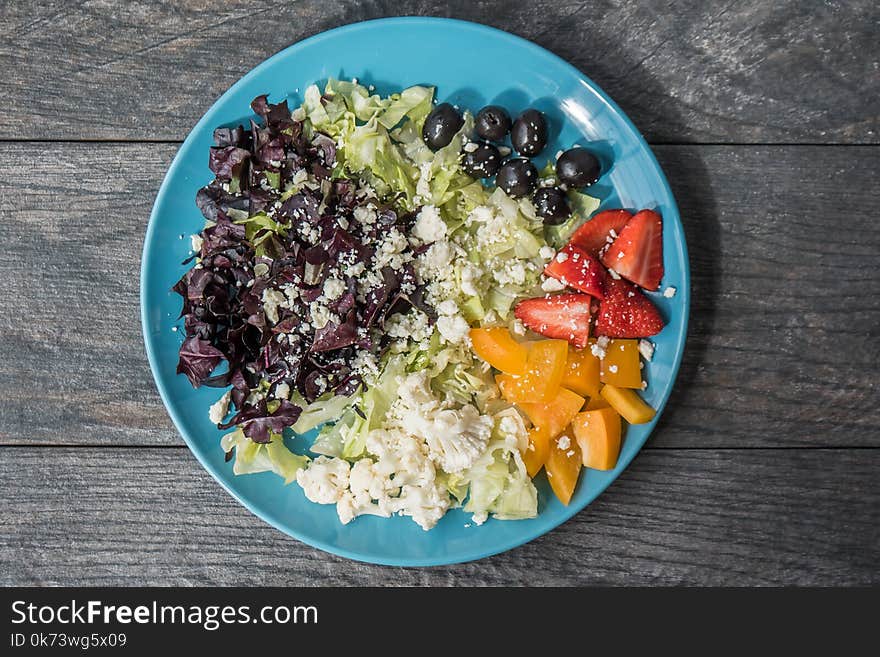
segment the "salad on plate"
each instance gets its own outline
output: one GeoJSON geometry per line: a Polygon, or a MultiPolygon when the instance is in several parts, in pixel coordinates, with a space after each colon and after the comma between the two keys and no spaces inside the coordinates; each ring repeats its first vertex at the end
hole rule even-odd
{"type": "Polygon", "coordinates": [[[540,511],[533,478],[543,469],[556,496],[567,505],[583,468],[614,469],[627,423],[649,422],[655,413],[639,396],[654,347],[649,338],[663,330],[664,321],[650,299],[663,280],[662,217],[651,209],[597,211],[600,201],[584,192],[609,168],[587,147],[570,147],[539,168],[535,161],[549,141],[546,117],[530,108],[514,119],[502,106],[486,106],[476,113],[435,101],[432,87],[414,86],[384,98],[359,82],[331,80],[322,88],[310,85],[299,108],[258,96],[251,105],[256,118],[247,125],[216,128],[208,163],[216,178],[195,196],[206,223],[192,239],[191,267],[173,288],[182,296],[183,334],[178,369],[194,386],[225,388],[206,416],[225,433],[220,444],[237,475],[273,471],[316,504],[334,504],[342,524],[362,515],[406,515],[428,531],[454,506],[472,514],[474,523],[535,517],[540,511]],[[307,453],[294,453],[288,439],[318,429],[307,453]]]}

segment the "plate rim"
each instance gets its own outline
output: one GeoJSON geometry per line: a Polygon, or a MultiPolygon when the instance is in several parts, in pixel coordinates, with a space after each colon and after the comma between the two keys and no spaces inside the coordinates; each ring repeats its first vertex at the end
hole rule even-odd
{"type": "Polygon", "coordinates": [[[190,452],[221,487],[252,514],[289,537],[325,552],[360,562],[385,566],[422,567],[450,565],[475,561],[506,552],[551,532],[585,509],[607,490],[630,465],[653,434],[675,387],[686,346],[690,316],[691,278],[689,255],[679,208],[665,174],[649,144],[630,118],[602,88],[576,67],[551,51],[525,38],[491,26],[459,19],[428,16],[402,16],[367,20],[343,25],[318,33],[293,43],[263,60],[238,79],[217,98],[188,132],[167,169],[153,204],[145,233],[141,256],[139,291],[142,336],[151,373],[166,411],[190,452]],[[658,406],[644,438],[629,458],[621,457],[619,473],[600,487],[581,504],[568,506],[551,526],[525,531],[514,539],[500,542],[489,549],[481,548],[465,556],[435,557],[387,557],[359,552],[306,536],[293,528],[274,521],[227,483],[228,474],[217,469],[201,455],[200,448],[190,436],[170,400],[169,392],[159,376],[159,360],[150,337],[146,283],[152,262],[147,257],[156,227],[159,207],[182,160],[181,154],[186,151],[196,135],[221,107],[224,99],[277,60],[288,57],[309,45],[348,33],[389,25],[431,25],[441,29],[449,25],[487,34],[551,60],[568,71],[595,94],[634,136],[654,167],[667,194],[681,230],[681,239],[675,243],[680,256],[682,279],[677,292],[683,296],[681,323],[676,340],[674,360],[670,375],[671,384],[658,406]]]}

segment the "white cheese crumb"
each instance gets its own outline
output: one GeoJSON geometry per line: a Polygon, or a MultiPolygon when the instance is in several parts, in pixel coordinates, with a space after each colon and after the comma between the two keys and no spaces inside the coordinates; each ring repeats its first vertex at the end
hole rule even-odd
{"type": "Polygon", "coordinates": [[[570,438],[566,435],[563,435],[558,438],[557,443],[557,447],[562,451],[568,450],[570,448],[571,444],[570,438]]]}
{"type": "Polygon", "coordinates": [[[569,257],[568,253],[564,252],[559,252],[556,256],[555,258],[558,263],[564,263],[569,257]]]}
{"type": "Polygon", "coordinates": [[[614,374],[618,372],[618,366],[614,365],[610,365],[609,368],[608,367],[610,373],[614,374]]]}
{"type": "Polygon", "coordinates": [[[436,324],[438,330],[442,338],[447,342],[453,344],[466,343],[469,339],[469,326],[466,320],[460,315],[445,315],[438,318],[436,324]]]}
{"type": "Polygon", "coordinates": [[[610,274],[612,278],[616,280],[620,280],[620,276],[614,269],[609,267],[608,269],[608,273],[610,274]]]}
{"type": "Polygon", "coordinates": [[[288,400],[290,396],[290,386],[286,383],[282,382],[277,384],[274,391],[274,398],[281,400],[288,400]]]}
{"type": "Polygon", "coordinates": [[[458,305],[454,300],[450,299],[446,299],[438,304],[436,308],[437,312],[441,315],[455,315],[458,311],[458,305]]]}
{"type": "Polygon", "coordinates": [[[342,296],[346,289],[345,283],[341,280],[332,276],[326,280],[323,287],[323,294],[330,300],[335,300],[342,296]]]}
{"type": "Polygon", "coordinates": [[[575,455],[575,451],[573,450],[571,450],[566,453],[566,456],[570,458],[575,455]]]}
{"type": "Polygon", "coordinates": [[[478,150],[479,146],[476,142],[467,142],[463,147],[463,151],[468,153],[472,153],[478,150]]]}
{"type": "Polygon", "coordinates": [[[412,229],[412,235],[426,243],[434,242],[444,239],[447,233],[447,226],[441,217],[438,209],[432,205],[427,205],[422,208],[412,229]]]}
{"type": "Polygon", "coordinates": [[[231,390],[227,390],[209,409],[209,418],[212,423],[217,424],[221,423],[228,413],[228,409],[231,397],[231,390]]]}
{"type": "Polygon", "coordinates": [[[498,147],[499,154],[502,156],[506,156],[510,154],[512,150],[508,147],[503,145],[498,147]]]}
{"type": "Polygon", "coordinates": [[[553,278],[548,278],[542,282],[541,287],[545,292],[554,292],[563,290],[565,287],[565,285],[559,281],[553,278]]]}
{"type": "Polygon", "coordinates": [[[663,296],[667,298],[671,298],[674,297],[677,291],[675,287],[669,286],[663,291],[663,296]]]}
{"type": "Polygon", "coordinates": [[[640,339],[638,346],[639,352],[646,361],[651,361],[653,357],[655,348],[654,344],[648,340],[644,339],[640,339]]]}
{"type": "Polygon", "coordinates": [[[515,319],[512,326],[512,330],[514,334],[520,336],[524,336],[526,333],[525,325],[523,323],[520,319],[515,319]]]}
{"type": "Polygon", "coordinates": [[[203,238],[198,234],[192,234],[190,237],[192,251],[197,253],[200,252],[203,244],[203,238]]]}
{"type": "Polygon", "coordinates": [[[546,245],[539,248],[539,255],[541,259],[546,260],[550,259],[554,256],[555,250],[551,247],[546,245]]]}

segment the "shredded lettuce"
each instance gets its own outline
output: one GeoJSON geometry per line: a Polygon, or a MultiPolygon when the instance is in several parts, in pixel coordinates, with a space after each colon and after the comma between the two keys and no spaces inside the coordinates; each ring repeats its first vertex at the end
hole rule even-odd
{"type": "Polygon", "coordinates": [[[291,401],[303,409],[296,423],[291,426],[292,430],[299,434],[303,434],[323,424],[339,419],[348,408],[359,398],[359,391],[348,397],[328,393],[320,397],[311,404],[307,404],[297,391],[291,401]]]}
{"type": "Polygon", "coordinates": [[[232,471],[237,475],[251,474],[269,471],[281,476],[287,485],[295,480],[297,471],[307,465],[309,461],[308,457],[295,454],[285,446],[282,435],[272,433],[270,443],[256,443],[246,436],[240,428],[223,436],[221,440],[221,445],[225,452],[235,449],[235,460],[232,471]]]}

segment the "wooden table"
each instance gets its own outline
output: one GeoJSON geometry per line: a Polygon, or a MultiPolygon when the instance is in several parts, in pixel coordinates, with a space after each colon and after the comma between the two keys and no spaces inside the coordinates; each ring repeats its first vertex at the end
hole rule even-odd
{"type": "Polygon", "coordinates": [[[506,2],[215,2],[85,2],[13,0],[0,12],[0,282],[0,584],[343,584],[469,585],[474,584],[867,584],[880,582],[880,401],[877,366],[880,356],[880,13],[874,0],[834,2],[553,0],[506,2]],[[347,561],[302,545],[258,520],[222,491],[190,454],[164,412],[148,369],[139,327],[138,290],[139,257],[149,211],[164,172],[190,127],[225,89],[257,63],[293,42],[337,25],[385,15],[393,8],[401,13],[447,15],[489,23],[533,40],[571,61],[614,97],[645,134],[670,179],[686,226],[693,276],[692,320],[683,369],[661,424],[631,467],[596,503],[550,534],[503,555],[463,565],[422,569],[385,568],[347,561]]]}

